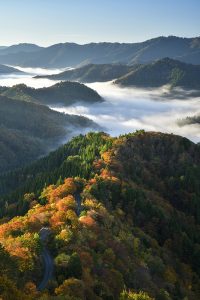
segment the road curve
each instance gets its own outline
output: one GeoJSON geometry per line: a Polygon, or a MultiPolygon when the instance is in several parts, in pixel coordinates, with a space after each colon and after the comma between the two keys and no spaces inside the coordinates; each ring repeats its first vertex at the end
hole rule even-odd
{"type": "Polygon", "coordinates": [[[43,278],[41,282],[38,286],[37,289],[40,291],[44,290],[46,287],[50,279],[52,279],[53,272],[54,266],[53,259],[50,254],[46,246],[46,244],[45,242],[47,237],[49,233],[48,230],[50,229],[46,228],[42,228],[40,232],[40,237],[43,245],[43,249],[42,254],[41,254],[44,266],[44,273],[43,278]]]}
{"type": "MultiPolygon", "coordinates": [[[[41,256],[43,261],[44,267],[44,273],[43,278],[41,282],[38,286],[37,289],[40,291],[44,290],[46,287],[50,279],[52,279],[54,267],[54,264],[53,259],[50,254],[47,248],[46,243],[47,238],[50,233],[50,229],[46,227],[43,227],[40,231],[39,233],[41,241],[43,246],[43,250],[41,256]]],[[[81,204],[81,197],[79,193],[75,193],[74,196],[77,204],[77,208],[76,211],[78,216],[79,216],[83,208],[81,204]]]]}

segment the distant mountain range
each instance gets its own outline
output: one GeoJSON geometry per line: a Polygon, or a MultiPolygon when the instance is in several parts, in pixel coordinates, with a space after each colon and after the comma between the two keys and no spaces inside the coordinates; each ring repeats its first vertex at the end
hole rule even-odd
{"type": "Polygon", "coordinates": [[[56,105],[60,104],[69,105],[73,104],[75,102],[81,101],[91,103],[104,101],[101,97],[97,92],[90,88],[84,85],[77,82],[61,82],[49,87],[39,88],[37,89],[29,87],[23,84],[16,85],[12,87],[0,87],[0,94],[7,97],[20,100],[28,101],[50,105],[56,105]]]}
{"type": "Polygon", "coordinates": [[[0,63],[5,64],[35,67],[43,67],[60,68],[62,67],[84,65],[92,63],[98,64],[117,63],[132,65],[139,63],[147,63],[167,57],[179,60],[187,63],[200,64],[200,37],[190,38],[182,38],[173,36],[165,37],[161,36],[144,42],[136,43],[111,43],[107,42],[103,43],[93,43],[82,45],[71,43],[56,44],[45,48],[30,44],[22,44],[16,45],[0,50],[0,63]]]}
{"type": "Polygon", "coordinates": [[[0,55],[13,54],[21,52],[26,52],[26,53],[30,52],[34,52],[42,49],[44,48],[39,46],[38,45],[26,43],[22,43],[20,44],[14,45],[6,47],[4,46],[0,47],[0,55]]]}
{"type": "Polygon", "coordinates": [[[170,87],[181,87],[187,89],[195,89],[200,90],[200,66],[198,65],[187,64],[179,61],[167,58],[165,58],[149,64],[141,65],[135,67],[132,71],[125,75],[115,81],[115,83],[125,86],[150,87],[159,87],[165,85],[170,85],[170,87]]]}

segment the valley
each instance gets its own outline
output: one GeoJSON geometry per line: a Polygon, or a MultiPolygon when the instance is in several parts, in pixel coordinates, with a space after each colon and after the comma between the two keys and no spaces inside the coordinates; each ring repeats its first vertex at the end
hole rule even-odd
{"type": "MultiPolygon", "coordinates": [[[[182,135],[196,142],[200,140],[200,134],[199,127],[195,124],[187,124],[184,128],[179,126],[178,120],[194,115],[200,114],[199,93],[189,89],[186,90],[179,87],[174,87],[173,90],[167,85],[159,87],[123,87],[111,81],[88,83],[86,79],[85,85],[97,92],[105,101],[103,101],[94,94],[93,100],[95,105],[93,105],[91,101],[87,101],[87,94],[80,101],[81,95],[81,88],[80,94],[75,96],[76,98],[71,97],[71,103],[67,99],[62,103],[63,99],[54,103],[47,98],[49,100],[49,107],[59,112],[82,115],[91,119],[98,124],[109,133],[113,135],[123,134],[140,129],[168,132],[182,135]]],[[[21,77],[14,76],[7,79],[0,77],[0,84],[9,87],[15,86],[12,88],[1,88],[0,92],[10,97],[26,97],[30,99],[30,95],[23,95],[22,90],[18,92],[21,87],[30,93],[32,98],[34,90],[24,87],[24,83],[29,87],[36,88],[35,93],[40,88],[42,92],[43,87],[52,87],[61,80],[50,79],[48,73],[53,70],[43,69],[38,70],[29,68],[29,75],[21,77]],[[32,74],[40,74],[35,78],[32,74]]],[[[58,75],[52,75],[52,78],[59,78],[59,70],[54,70],[58,75]]],[[[109,66],[109,71],[111,65],[103,65],[102,68],[109,66]]],[[[43,103],[48,104],[44,97],[43,103]]],[[[38,102],[37,98],[32,100],[38,102]]],[[[103,81],[103,75],[100,75],[103,81]]],[[[45,97],[48,97],[45,91],[45,97]]],[[[22,71],[27,69],[21,68],[22,71]]],[[[71,70],[67,71],[71,74],[71,70]]],[[[67,82],[66,84],[66,92],[67,90],[67,82]]],[[[78,85],[76,82],[74,86],[78,85]]],[[[92,77],[96,80],[95,76],[92,77]]],[[[71,78],[67,77],[67,80],[71,78]]]]}

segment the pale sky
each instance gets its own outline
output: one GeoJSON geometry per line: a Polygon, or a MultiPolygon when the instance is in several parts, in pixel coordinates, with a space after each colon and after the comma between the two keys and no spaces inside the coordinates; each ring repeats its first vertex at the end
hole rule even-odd
{"type": "Polygon", "coordinates": [[[46,46],[61,42],[69,42],[84,43],[105,41],[116,42],[136,42],[141,41],[162,35],[166,36],[173,35],[188,37],[200,36],[200,0],[101,0],[0,0],[0,10],[1,14],[0,23],[0,45],[9,45],[24,42],[28,42],[46,46]]]}

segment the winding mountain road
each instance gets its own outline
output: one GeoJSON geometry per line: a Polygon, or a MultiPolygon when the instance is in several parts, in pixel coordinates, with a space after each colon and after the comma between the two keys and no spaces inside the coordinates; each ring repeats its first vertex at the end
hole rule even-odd
{"type": "MultiPolygon", "coordinates": [[[[52,279],[54,267],[54,263],[53,259],[50,254],[50,253],[47,248],[46,243],[48,237],[51,231],[50,230],[48,227],[44,227],[40,230],[39,235],[43,246],[43,250],[41,256],[43,261],[44,267],[44,273],[42,281],[40,283],[37,288],[40,291],[44,290],[47,286],[48,282],[52,279]]],[[[82,210],[82,208],[81,201],[82,201],[81,197],[79,193],[75,193],[74,196],[75,199],[77,204],[76,212],[78,216],[79,216],[82,210]]]]}
{"type": "Polygon", "coordinates": [[[74,196],[74,197],[76,201],[77,206],[76,211],[76,212],[79,217],[82,210],[83,209],[81,204],[82,200],[80,194],[79,193],[75,193],[74,196]]]}
{"type": "Polygon", "coordinates": [[[42,254],[42,258],[44,266],[44,273],[43,278],[37,289],[40,291],[41,291],[45,289],[50,279],[52,279],[54,266],[53,258],[51,256],[46,246],[46,242],[47,238],[50,233],[50,229],[45,227],[43,227],[40,231],[39,233],[41,241],[42,241],[43,249],[42,254]]]}

